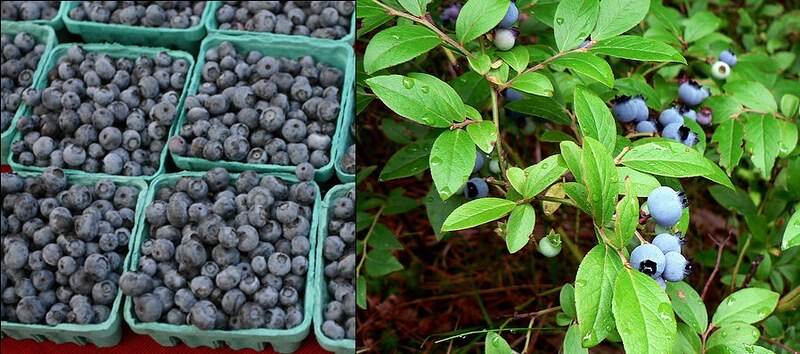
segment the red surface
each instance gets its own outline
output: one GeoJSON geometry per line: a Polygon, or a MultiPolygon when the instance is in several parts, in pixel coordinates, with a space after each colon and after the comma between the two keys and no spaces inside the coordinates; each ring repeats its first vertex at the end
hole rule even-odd
{"type": "MultiPolygon", "coordinates": [[[[7,337],[0,340],[0,353],[5,354],[61,354],[84,353],[117,354],[127,354],[131,353],[144,354],[183,354],[187,353],[198,354],[208,354],[231,353],[242,354],[265,353],[275,353],[271,348],[259,353],[251,349],[239,350],[232,350],[228,348],[211,349],[206,347],[190,348],[183,344],[173,347],[163,347],[149,337],[135,334],[126,327],[121,341],[117,346],[109,348],[99,348],[90,344],[82,346],[74,344],[57,344],[45,341],[41,343],[31,340],[15,340],[7,337]]],[[[296,353],[301,354],[315,354],[328,353],[317,344],[312,332],[296,353]]]]}

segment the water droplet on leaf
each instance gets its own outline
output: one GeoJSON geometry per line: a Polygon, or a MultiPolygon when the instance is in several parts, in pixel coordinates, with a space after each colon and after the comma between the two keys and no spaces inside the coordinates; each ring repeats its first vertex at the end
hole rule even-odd
{"type": "Polygon", "coordinates": [[[564,18],[560,17],[556,19],[557,24],[559,24],[559,25],[564,23],[564,18]]]}
{"type": "Polygon", "coordinates": [[[414,79],[406,77],[407,78],[403,78],[402,83],[403,85],[406,89],[410,89],[414,87],[415,83],[414,79]]]}

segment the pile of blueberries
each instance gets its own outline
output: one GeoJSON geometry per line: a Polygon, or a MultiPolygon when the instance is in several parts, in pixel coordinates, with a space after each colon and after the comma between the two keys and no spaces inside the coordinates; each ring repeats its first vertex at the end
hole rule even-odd
{"type": "Polygon", "coordinates": [[[136,26],[183,29],[201,24],[202,16],[207,1],[81,1],[80,5],[70,10],[68,16],[73,20],[136,26]]]}
{"type": "Polygon", "coordinates": [[[355,10],[355,1],[224,1],[222,6],[218,8],[215,15],[220,30],[233,30],[257,32],[268,32],[280,34],[308,36],[326,39],[339,39],[344,37],[350,32],[351,17],[355,10]]]}
{"type": "MultiPolygon", "coordinates": [[[[355,174],[356,170],[356,147],[355,143],[351,143],[347,148],[340,161],[342,169],[345,173],[351,174],[355,174]]],[[[355,122],[353,122],[349,128],[349,132],[351,139],[355,139],[355,122]]]]}
{"type": "MultiPolygon", "coordinates": [[[[684,125],[684,118],[688,118],[702,125],[710,125],[712,120],[712,111],[706,107],[695,110],[710,94],[709,89],[692,80],[682,80],[678,90],[678,95],[682,105],[673,106],[661,112],[657,119],[650,119],[649,111],[642,96],[631,97],[627,96],[621,96],[612,101],[612,110],[616,119],[622,123],[635,123],[635,129],[637,133],[651,133],[660,132],[661,136],[678,141],[690,147],[697,143],[698,139],[697,135],[684,125]]],[[[722,80],[730,76],[731,68],[736,65],[737,58],[731,50],[725,50],[719,54],[719,60],[712,65],[711,70],[712,76],[717,79],[722,80]]]]}
{"type": "MultiPolygon", "coordinates": [[[[2,64],[0,68],[2,76],[2,100],[0,100],[0,132],[4,132],[10,127],[13,117],[22,101],[23,90],[31,86],[36,68],[45,49],[45,44],[36,44],[36,38],[27,32],[19,32],[15,35],[3,33],[0,37],[0,47],[2,47],[2,64]]],[[[3,2],[4,15],[7,2],[3,2]]]]}
{"type": "Polygon", "coordinates": [[[632,250],[630,257],[630,263],[632,267],[654,278],[662,288],[666,288],[666,281],[675,282],[683,280],[691,270],[691,265],[681,253],[681,248],[684,241],[680,233],[673,234],[668,231],[677,224],[687,203],[683,192],[677,192],[669,187],[663,186],[655,189],[648,195],[647,204],[650,216],[664,232],[660,233],[649,243],[643,243],[632,250]]]}
{"type": "Polygon", "coordinates": [[[90,324],[103,322],[108,319],[117,295],[117,286],[135,219],[135,210],[140,190],[134,187],[119,185],[110,180],[101,180],[92,185],[70,184],[62,170],[48,167],[40,176],[24,178],[14,174],[0,174],[0,194],[2,198],[2,213],[0,219],[2,230],[2,270],[0,274],[2,297],[0,317],[4,321],[32,324],[57,325],[61,323],[90,324]]]}
{"type": "Polygon", "coordinates": [[[321,326],[323,334],[329,338],[336,340],[343,339],[355,339],[356,330],[355,275],[356,256],[355,251],[356,230],[355,221],[355,190],[351,189],[345,195],[335,199],[327,212],[331,217],[328,223],[328,235],[324,241],[323,255],[325,260],[324,274],[327,280],[328,302],[323,310],[324,321],[321,326]]]}
{"type": "Polygon", "coordinates": [[[291,184],[273,176],[260,176],[253,171],[242,172],[235,180],[222,168],[212,169],[201,177],[180,177],[174,186],[162,187],[157,191],[155,199],[144,211],[150,238],[143,241],[137,271],[126,272],[119,278],[119,285],[124,294],[133,298],[135,316],[140,321],[194,326],[202,330],[264,328],[276,329],[293,328],[304,320],[303,297],[309,264],[310,234],[316,192],[311,165],[305,164],[295,169],[300,182],[291,184]]]}
{"type": "Polygon", "coordinates": [[[201,69],[202,79],[197,93],[185,99],[185,121],[178,134],[169,141],[169,150],[176,155],[195,157],[213,161],[222,160],[243,162],[255,164],[296,165],[309,161],[316,169],[327,165],[330,160],[331,141],[336,129],[336,122],[339,115],[343,73],[337,68],[316,62],[310,55],[295,59],[266,56],[257,51],[239,51],[231,42],[223,42],[216,47],[208,49],[205,54],[205,63],[201,69]]]}
{"type": "Polygon", "coordinates": [[[61,1],[4,1],[0,3],[0,8],[1,18],[4,20],[21,21],[44,20],[50,20],[56,17],[57,13],[58,13],[61,1]]]}
{"type": "Polygon", "coordinates": [[[143,56],[136,58],[113,58],[105,53],[87,52],[80,46],[71,46],[48,73],[49,86],[41,90],[30,88],[23,91],[22,101],[32,108],[32,114],[20,117],[16,126],[23,138],[12,143],[13,160],[23,165],[50,166],[81,170],[91,173],[102,172],[107,174],[131,176],[153,175],[159,167],[161,154],[176,116],[178,102],[185,84],[190,64],[187,60],[173,57],[162,51],[153,57],[143,56]]]}

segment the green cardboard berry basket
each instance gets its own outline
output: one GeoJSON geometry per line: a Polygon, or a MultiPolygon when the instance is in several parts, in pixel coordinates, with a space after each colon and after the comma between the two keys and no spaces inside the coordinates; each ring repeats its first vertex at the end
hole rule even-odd
{"type": "MultiPolygon", "coordinates": [[[[326,337],[322,331],[322,325],[324,321],[323,314],[323,310],[327,303],[329,295],[326,284],[322,246],[321,246],[316,255],[316,265],[317,269],[315,271],[318,290],[317,297],[317,305],[314,314],[314,327],[315,335],[319,344],[326,350],[339,354],[355,353],[355,340],[351,339],[344,339],[336,340],[326,337]]],[[[330,207],[335,199],[344,195],[349,191],[355,188],[355,183],[348,183],[334,186],[327,193],[320,207],[320,215],[318,227],[318,243],[323,246],[325,240],[328,235],[328,227],[327,227],[329,216],[332,211],[330,207]]]]}
{"type": "MultiPolygon", "coordinates": [[[[352,47],[346,44],[330,41],[326,42],[310,41],[303,38],[291,37],[272,37],[246,34],[235,36],[220,34],[209,35],[202,43],[197,62],[192,75],[191,84],[188,90],[189,94],[195,94],[202,81],[202,68],[205,62],[205,53],[208,48],[217,47],[221,42],[229,41],[239,50],[249,51],[257,50],[269,56],[295,58],[306,55],[311,55],[315,59],[333,66],[344,72],[339,115],[337,119],[337,128],[332,140],[329,164],[315,170],[315,180],[319,182],[326,181],[334,175],[334,165],[337,161],[336,148],[342,138],[344,120],[348,120],[347,115],[352,115],[352,110],[345,109],[351,96],[354,79],[355,56],[352,47]]],[[[232,161],[211,161],[195,157],[181,156],[170,152],[173,160],[180,169],[190,171],[207,171],[216,167],[221,167],[233,172],[238,172],[251,170],[262,173],[291,173],[295,172],[295,166],[286,166],[270,164],[254,164],[232,161]]],[[[178,120],[173,128],[172,135],[178,135],[185,121],[185,110],[180,109],[178,120]]]]}
{"type": "Polygon", "coordinates": [[[223,1],[209,1],[209,6],[210,10],[208,16],[204,19],[206,29],[209,34],[223,34],[234,35],[251,34],[289,38],[304,38],[313,41],[334,41],[347,43],[351,45],[355,42],[355,38],[356,27],[355,10],[351,16],[350,32],[344,37],[336,40],[318,38],[307,36],[295,35],[277,34],[269,32],[259,32],[230,30],[219,30],[216,18],[216,11],[223,5],[223,1]]]}
{"type": "MultiPolygon", "coordinates": [[[[202,346],[216,348],[227,346],[235,350],[248,348],[263,352],[268,344],[279,353],[290,353],[296,351],[310,332],[313,314],[316,309],[315,297],[318,291],[315,279],[316,239],[320,201],[320,192],[318,186],[314,183],[316,194],[313,214],[309,231],[310,246],[308,270],[304,295],[304,320],[295,328],[285,329],[206,330],[202,330],[190,325],[177,325],[153,322],[141,322],[136,318],[131,297],[126,297],[123,312],[124,319],[134,333],[151,336],[155,341],[164,346],[175,346],[182,342],[193,348],[202,346]]],[[[165,186],[174,186],[180,177],[202,177],[206,172],[180,172],[160,176],[152,182],[146,198],[145,207],[153,201],[160,187],[165,186]]],[[[131,262],[126,263],[126,270],[134,270],[138,268],[140,244],[149,238],[149,229],[146,224],[144,213],[140,213],[136,224],[141,224],[137,234],[133,237],[135,241],[131,250],[131,262]]],[[[289,182],[297,182],[297,178],[289,174],[272,173],[259,175],[272,175],[289,182]]],[[[230,174],[231,182],[235,181],[239,174],[230,174]]]]}
{"type": "Polygon", "coordinates": [[[55,17],[49,20],[42,20],[20,21],[15,21],[3,20],[4,23],[11,22],[15,22],[31,24],[42,25],[50,27],[56,31],[60,30],[64,27],[64,23],[63,18],[65,17],[68,10],[65,5],[66,1],[61,1],[59,5],[59,9],[55,17]]]}
{"type": "MultiPolygon", "coordinates": [[[[98,347],[111,347],[119,343],[123,332],[120,311],[123,301],[123,293],[118,290],[108,319],[102,323],[84,325],[67,323],[53,326],[38,324],[26,324],[4,321],[0,322],[0,336],[8,336],[15,339],[31,339],[38,342],[47,340],[57,343],[74,343],[80,345],[91,343],[98,347]]],[[[139,193],[135,210],[136,220],[131,231],[131,236],[128,243],[128,251],[124,258],[123,269],[128,269],[128,265],[131,260],[132,249],[134,242],[134,237],[142,226],[146,197],[149,193],[148,186],[144,181],[128,179],[117,177],[108,177],[94,176],[87,174],[67,175],[68,183],[73,184],[92,185],[101,180],[106,179],[111,180],[120,185],[138,187],[139,193]]],[[[36,176],[40,174],[29,172],[19,172],[20,176],[27,177],[36,176]]]]}
{"type": "MultiPolygon", "coordinates": [[[[67,43],[56,46],[46,60],[46,65],[42,68],[42,73],[34,82],[33,86],[39,89],[45,89],[49,83],[47,73],[50,69],[56,66],[59,58],[66,54],[67,50],[74,45],[80,45],[86,52],[99,52],[107,54],[113,58],[125,57],[134,59],[142,55],[153,57],[160,52],[164,51],[174,58],[185,59],[189,64],[188,73],[192,72],[194,61],[193,57],[186,52],[170,50],[165,48],[156,48],[132,46],[126,46],[118,44],[107,44],[91,43],[87,44],[75,43],[67,43]]],[[[167,153],[166,143],[161,153],[159,167],[153,175],[145,176],[117,176],[126,179],[138,179],[149,181],[164,172],[167,153]]],[[[14,160],[13,155],[9,151],[8,162],[14,171],[28,171],[40,173],[45,169],[42,167],[23,165],[14,160]]],[[[187,79],[178,102],[177,109],[181,112],[190,81],[187,79]]],[[[22,134],[13,127],[13,132],[11,143],[22,138],[22,134]]],[[[62,168],[68,174],[88,174],[80,170],[62,168]]],[[[28,114],[33,109],[23,104],[20,116],[28,114]]],[[[176,128],[174,121],[167,136],[171,136],[176,128]]],[[[103,173],[90,173],[96,175],[108,177],[115,176],[103,173]]]]}
{"type": "MultiPolygon", "coordinates": [[[[4,33],[15,34],[21,32],[27,32],[37,39],[37,43],[45,43],[45,51],[40,58],[33,76],[33,86],[40,76],[46,76],[46,72],[45,67],[49,54],[57,43],[57,39],[55,33],[51,27],[34,24],[38,21],[3,21],[0,24],[0,30],[4,33]]],[[[25,105],[21,103],[13,116],[11,124],[7,130],[2,132],[0,136],[0,163],[5,164],[10,153],[10,146],[13,135],[14,128],[18,119],[24,111],[23,106],[25,105]]]]}
{"type": "Polygon", "coordinates": [[[341,135],[338,140],[339,143],[335,146],[337,150],[335,154],[336,158],[335,165],[335,171],[340,182],[345,183],[353,182],[356,174],[345,172],[342,167],[341,161],[350,145],[355,143],[354,139],[355,139],[350,130],[351,125],[354,124],[355,116],[354,111],[355,107],[354,100],[354,95],[352,95],[343,108],[345,110],[349,112],[349,113],[345,115],[345,119],[342,123],[341,130],[341,135]]]}
{"type": "Polygon", "coordinates": [[[66,9],[63,13],[63,21],[68,31],[81,37],[87,42],[107,42],[134,45],[175,48],[186,51],[193,52],[206,34],[204,20],[210,12],[210,5],[208,1],[198,24],[184,29],[147,27],[73,20],[69,16],[69,11],[81,5],[79,1],[67,1],[61,7],[66,9]]]}

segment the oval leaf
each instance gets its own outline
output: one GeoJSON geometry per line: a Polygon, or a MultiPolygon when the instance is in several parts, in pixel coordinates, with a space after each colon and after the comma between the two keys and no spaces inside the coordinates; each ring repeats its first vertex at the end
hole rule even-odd
{"type": "Polygon", "coordinates": [[[762,83],[755,81],[745,81],[741,80],[731,82],[725,85],[725,91],[733,97],[737,101],[744,106],[763,113],[775,113],[777,110],[777,104],[774,97],[768,89],[762,83]]]}
{"type": "Polygon", "coordinates": [[[583,346],[590,347],[600,343],[609,333],[612,329],[614,324],[612,313],[612,297],[614,284],[617,274],[622,267],[622,263],[616,252],[605,244],[600,244],[592,248],[581,261],[576,275],[575,288],[575,298],[577,315],[583,346]]]}
{"type": "Polygon", "coordinates": [[[670,298],[674,310],[677,315],[697,333],[701,334],[706,330],[708,323],[708,315],[705,305],[700,297],[694,289],[688,284],[684,282],[668,282],[666,291],[670,298]]]}
{"type": "Polygon", "coordinates": [[[617,166],[618,178],[617,183],[619,194],[627,195],[628,193],[624,181],[629,180],[631,184],[631,193],[639,197],[646,197],[656,188],[660,186],[659,181],[654,177],[648,174],[640,172],[624,166],[617,166]]]}
{"type": "Polygon", "coordinates": [[[539,96],[529,96],[521,100],[512,102],[506,104],[505,107],[513,111],[546,119],[559,124],[570,124],[571,120],[564,110],[564,107],[552,98],[539,96]]]}
{"type": "Polygon", "coordinates": [[[788,222],[785,230],[783,236],[781,248],[782,250],[786,250],[792,247],[800,245],[800,209],[797,209],[791,217],[788,222]]]}
{"type": "Polygon", "coordinates": [[[733,172],[733,168],[737,166],[739,161],[743,154],[744,125],[740,120],[730,119],[717,126],[712,137],[712,142],[717,142],[717,149],[720,155],[719,160],[720,166],[725,167],[729,175],[733,172]]]}
{"type": "Polygon", "coordinates": [[[513,351],[507,341],[501,337],[498,333],[494,332],[488,332],[485,339],[485,354],[505,354],[512,353],[513,351]]]}
{"type": "Polygon", "coordinates": [[[526,198],[531,198],[539,193],[556,181],[568,170],[565,163],[559,154],[555,154],[524,170],[526,177],[525,185],[523,195],[526,198]]]}
{"type": "Polygon", "coordinates": [[[713,332],[706,343],[707,348],[712,348],[718,345],[754,344],[756,343],[760,336],[760,331],[755,327],[749,324],[741,323],[735,323],[721,327],[713,332]]]}
{"type": "Polygon", "coordinates": [[[427,3],[428,5],[429,0],[397,0],[407,11],[415,16],[419,16],[423,15],[426,11],[427,3]]]}
{"type": "Polygon", "coordinates": [[[566,51],[575,48],[585,40],[596,24],[599,8],[599,4],[598,0],[564,0],[559,2],[555,14],[555,21],[553,24],[554,32],[557,48],[561,51],[566,51]]]}
{"type": "Polygon", "coordinates": [[[751,160],[758,171],[765,180],[769,180],[771,176],[775,161],[779,154],[780,148],[780,125],[775,117],[769,115],[747,115],[747,119],[744,127],[744,133],[745,147],[751,155],[751,160]]]}
{"type": "Polygon", "coordinates": [[[530,58],[530,54],[528,50],[525,46],[519,45],[508,51],[500,51],[496,53],[499,57],[503,59],[509,66],[519,73],[523,72],[526,68],[529,62],[530,58]]]}
{"type": "Polygon", "coordinates": [[[672,354],[694,354],[701,353],[701,340],[697,333],[694,332],[689,326],[684,323],[678,323],[677,328],[677,334],[675,342],[673,346],[672,354]]]}
{"type": "Polygon", "coordinates": [[[687,177],[702,176],[732,189],[733,184],[723,171],[712,162],[708,160],[697,151],[678,142],[663,140],[654,140],[634,147],[623,156],[622,164],[639,171],[667,177],[687,177]]]}
{"type": "Polygon", "coordinates": [[[534,72],[528,72],[517,77],[512,83],[512,87],[521,91],[535,95],[549,97],[553,96],[553,87],[551,82],[545,75],[534,72]]]}
{"type": "Polygon", "coordinates": [[[744,353],[751,354],[774,354],[774,352],[768,349],[758,346],[750,344],[735,344],[731,345],[720,345],[710,348],[705,354],[740,354],[744,353]]]}
{"type": "Polygon", "coordinates": [[[435,77],[425,74],[415,73],[408,76],[396,75],[375,76],[365,81],[384,104],[397,114],[415,122],[425,125],[442,128],[449,127],[453,121],[464,121],[464,108],[460,96],[448,85],[435,77]]]}
{"type": "Polygon", "coordinates": [[[364,54],[364,69],[367,74],[371,74],[381,69],[387,68],[410,60],[434,48],[442,42],[438,35],[429,29],[423,26],[413,25],[399,25],[397,26],[388,28],[376,34],[369,42],[364,54]]]}
{"type": "Polygon", "coordinates": [[[466,130],[473,142],[482,150],[489,155],[492,151],[497,139],[496,130],[493,121],[481,121],[481,122],[470,124],[466,127],[466,130]]]}
{"type": "Polygon", "coordinates": [[[581,343],[580,328],[575,324],[570,325],[564,338],[563,349],[563,354],[584,354],[588,353],[588,349],[584,348],[581,343]]]}
{"type": "Polygon", "coordinates": [[[512,211],[517,203],[505,199],[489,197],[474,200],[462,205],[454,210],[447,218],[443,224],[442,231],[451,231],[469,228],[496,220],[506,215],[512,211]]]}
{"type": "Polygon", "coordinates": [[[518,193],[522,194],[525,189],[525,185],[526,177],[524,170],[517,167],[511,167],[506,170],[506,175],[513,189],[517,191],[518,193]]]}
{"type": "Polygon", "coordinates": [[[583,181],[588,193],[589,203],[592,209],[592,214],[596,220],[596,224],[602,226],[607,222],[611,220],[617,199],[617,192],[616,181],[618,176],[613,159],[605,146],[598,141],[590,137],[584,138],[584,149],[582,157],[581,166],[583,177],[583,181]]]}
{"type": "Polygon", "coordinates": [[[719,327],[737,322],[750,323],[754,323],[762,320],[772,313],[778,302],[779,294],[766,289],[756,288],[747,288],[738,291],[732,294],[722,301],[718,307],[712,319],[712,323],[717,327],[719,327]]]}
{"type": "Polygon", "coordinates": [[[680,53],[674,48],[664,43],[651,39],[638,36],[622,35],[601,41],[592,47],[590,51],[600,54],[632,60],[659,62],[673,62],[686,64],[686,61],[680,53]]]}
{"type": "Polygon", "coordinates": [[[615,146],[616,142],[616,126],[615,121],[610,111],[603,100],[592,92],[582,87],[578,86],[574,92],[574,108],[575,112],[581,132],[585,136],[591,137],[598,140],[605,146],[610,147],[615,146]]]}
{"type": "Polygon", "coordinates": [[[625,181],[627,193],[617,204],[616,209],[616,217],[614,225],[615,241],[614,247],[620,249],[626,245],[635,231],[639,223],[639,204],[637,196],[632,191],[632,184],[630,180],[625,181]]]}
{"type": "Polygon", "coordinates": [[[599,41],[616,36],[625,32],[632,28],[642,21],[646,15],[650,6],[650,0],[603,0],[600,4],[597,23],[595,28],[591,36],[593,40],[599,41]]]}
{"type": "Polygon", "coordinates": [[[475,146],[469,137],[467,132],[457,128],[457,130],[448,130],[441,133],[434,143],[430,154],[429,163],[433,180],[442,200],[446,200],[454,194],[459,192],[460,188],[465,184],[474,167],[476,157],[475,146]]]}
{"type": "Polygon", "coordinates": [[[670,352],[677,333],[676,323],[671,305],[668,297],[655,281],[648,276],[638,271],[626,268],[619,272],[614,286],[613,307],[613,312],[617,327],[623,342],[624,348],[627,353],[658,354],[670,352]]]}
{"type": "Polygon", "coordinates": [[[599,82],[610,88],[614,87],[614,77],[610,65],[603,59],[593,54],[586,52],[575,52],[563,56],[552,62],[555,64],[566,67],[577,73],[599,82]]]}
{"type": "Polygon", "coordinates": [[[426,170],[428,167],[429,154],[434,141],[433,139],[427,139],[414,142],[404,147],[391,156],[382,170],[379,177],[381,181],[386,181],[415,175],[426,170]]]}
{"type": "Polygon", "coordinates": [[[515,207],[511,213],[508,219],[506,234],[506,242],[509,253],[515,253],[523,248],[529,241],[535,225],[535,209],[529,204],[523,204],[515,207]]]}
{"type": "Polygon", "coordinates": [[[466,3],[461,10],[456,21],[456,38],[462,44],[473,40],[493,29],[502,19],[505,15],[508,9],[510,0],[471,0],[466,3]]]}

